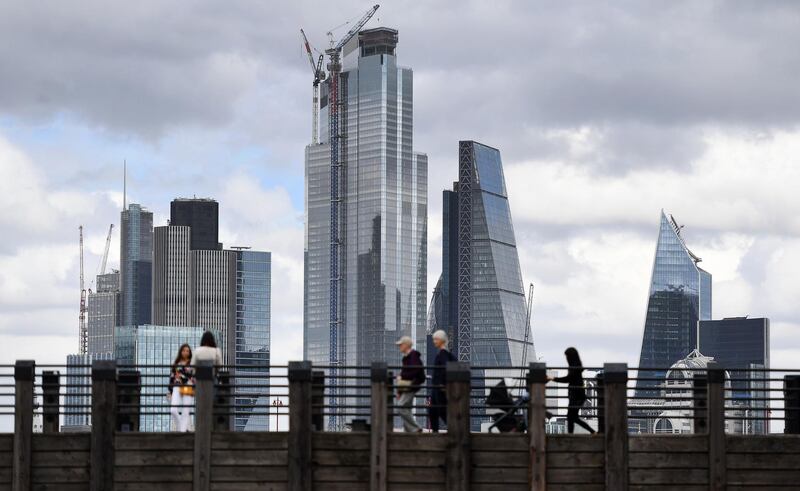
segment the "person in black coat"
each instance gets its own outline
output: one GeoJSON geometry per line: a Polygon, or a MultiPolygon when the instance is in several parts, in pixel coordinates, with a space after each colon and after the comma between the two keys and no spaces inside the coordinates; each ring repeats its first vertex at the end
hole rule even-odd
{"type": "Polygon", "coordinates": [[[565,354],[569,367],[567,375],[562,377],[549,378],[550,380],[568,384],[568,408],[567,417],[568,433],[573,434],[575,423],[592,433],[596,431],[579,417],[579,411],[584,405],[587,400],[582,373],[583,371],[582,363],[577,350],[573,347],[570,347],[565,350],[565,354]]]}
{"type": "Polygon", "coordinates": [[[403,423],[404,430],[407,432],[422,432],[422,429],[413,416],[412,409],[415,395],[425,382],[425,372],[420,353],[413,349],[413,340],[408,336],[403,336],[396,343],[402,355],[402,367],[401,372],[397,379],[397,413],[400,417],[403,423]]]}
{"type": "Polygon", "coordinates": [[[434,365],[431,369],[431,376],[432,382],[429,412],[430,425],[433,432],[438,432],[439,428],[440,420],[446,422],[446,413],[447,399],[445,390],[446,378],[446,366],[449,361],[457,361],[457,358],[447,350],[448,338],[444,330],[438,330],[432,334],[432,340],[435,347],[439,350],[434,361],[434,365]]]}

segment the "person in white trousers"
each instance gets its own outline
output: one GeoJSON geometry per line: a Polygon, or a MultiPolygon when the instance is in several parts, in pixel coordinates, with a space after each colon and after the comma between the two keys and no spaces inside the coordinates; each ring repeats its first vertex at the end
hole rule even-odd
{"type": "Polygon", "coordinates": [[[192,355],[191,347],[187,344],[183,344],[180,348],[177,356],[172,366],[170,382],[171,392],[171,407],[170,411],[174,429],[179,432],[185,432],[189,431],[191,423],[191,412],[194,405],[194,385],[193,368],[191,367],[192,355]]]}

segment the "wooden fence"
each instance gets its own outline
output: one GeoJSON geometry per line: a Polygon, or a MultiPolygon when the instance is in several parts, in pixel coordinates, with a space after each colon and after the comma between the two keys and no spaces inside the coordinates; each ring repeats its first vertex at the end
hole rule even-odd
{"type": "Polygon", "coordinates": [[[191,490],[388,490],[392,491],[463,490],[486,491],[547,490],[682,490],[797,489],[800,482],[800,435],[740,436],[724,435],[722,379],[709,373],[708,432],[700,435],[627,435],[626,389],[627,366],[615,364],[605,365],[605,433],[593,435],[547,435],[544,431],[544,365],[533,364],[527,380],[531,396],[528,411],[529,433],[493,434],[469,433],[470,367],[456,362],[448,366],[448,433],[407,434],[391,432],[386,404],[387,382],[385,366],[375,365],[372,371],[372,422],[369,431],[336,433],[312,430],[312,374],[310,363],[290,363],[290,428],[288,432],[236,433],[213,423],[213,386],[211,368],[198,371],[196,431],[192,433],[141,433],[116,431],[117,399],[114,362],[94,362],[92,382],[92,428],[88,433],[58,433],[57,426],[45,425],[45,433],[32,434],[33,365],[20,364],[15,374],[16,396],[15,434],[0,434],[0,490],[191,490]]]}

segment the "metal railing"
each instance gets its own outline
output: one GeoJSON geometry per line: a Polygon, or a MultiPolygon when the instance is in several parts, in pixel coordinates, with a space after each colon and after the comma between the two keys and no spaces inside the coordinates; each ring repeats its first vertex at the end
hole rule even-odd
{"type": "MultiPolygon", "coordinates": [[[[725,369],[712,365],[706,368],[681,368],[679,373],[662,368],[631,368],[615,364],[625,371],[625,407],[629,433],[703,433],[707,432],[710,388],[719,386],[725,433],[733,434],[800,433],[800,369],[725,369]]],[[[93,415],[93,373],[99,367],[113,367],[115,378],[117,431],[176,432],[175,411],[189,411],[192,423],[197,416],[196,398],[175,400],[170,394],[170,365],[133,366],[98,360],[92,365],[39,365],[23,360],[14,365],[0,365],[0,432],[13,432],[15,415],[29,404],[34,432],[90,431],[93,415]]],[[[316,431],[329,430],[329,417],[341,422],[336,431],[355,431],[368,429],[376,409],[373,394],[380,380],[389,429],[446,430],[449,407],[450,372],[443,367],[426,367],[422,378],[410,385],[397,379],[404,367],[381,365],[336,367],[337,405],[330,405],[332,379],[328,366],[301,363],[310,372],[309,389],[311,421],[316,431]],[[413,417],[413,423],[403,422],[403,412],[413,417]],[[449,382],[433,384],[434,379],[449,382]]],[[[569,367],[548,367],[540,363],[524,367],[493,367],[458,365],[466,378],[469,426],[472,432],[525,432],[528,427],[532,376],[544,370],[544,397],[545,427],[548,433],[567,433],[571,411],[588,424],[586,430],[578,426],[576,432],[603,431],[605,425],[606,367],[583,367],[583,385],[579,387],[547,380],[553,377],[568,375],[569,367]]],[[[292,408],[290,400],[291,367],[296,365],[262,367],[225,365],[214,368],[212,417],[217,431],[287,431],[292,408]]]]}

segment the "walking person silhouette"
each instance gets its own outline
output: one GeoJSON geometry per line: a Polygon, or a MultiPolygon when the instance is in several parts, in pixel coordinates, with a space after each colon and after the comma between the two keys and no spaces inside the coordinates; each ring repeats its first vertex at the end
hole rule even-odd
{"type": "Polygon", "coordinates": [[[557,382],[568,384],[568,406],[567,419],[568,433],[574,433],[574,426],[577,424],[593,434],[595,431],[591,426],[579,417],[579,410],[585,403],[587,399],[582,372],[583,372],[583,366],[577,350],[573,347],[570,347],[565,350],[565,355],[569,366],[567,375],[562,377],[548,377],[548,379],[557,382]]]}

